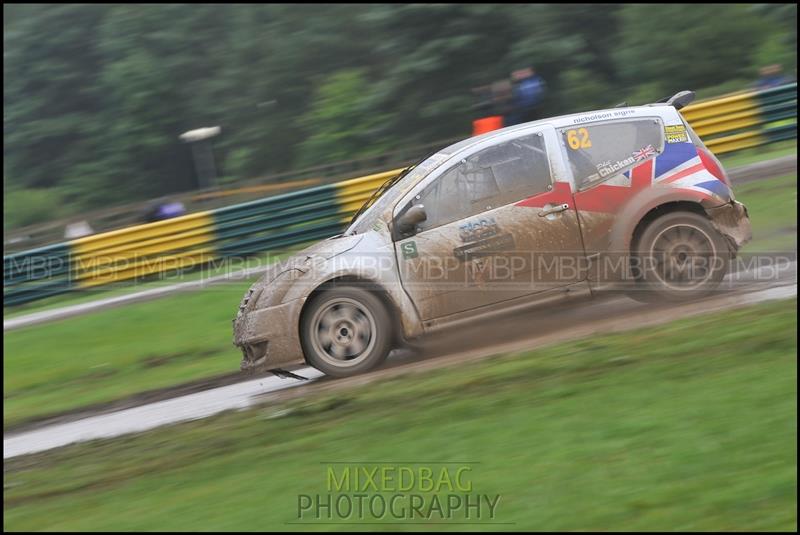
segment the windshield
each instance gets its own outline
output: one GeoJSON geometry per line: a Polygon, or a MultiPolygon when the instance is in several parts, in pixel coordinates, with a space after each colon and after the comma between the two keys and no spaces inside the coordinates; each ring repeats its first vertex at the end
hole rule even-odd
{"type": "Polygon", "coordinates": [[[349,235],[362,233],[370,230],[384,211],[390,207],[411,187],[419,180],[427,175],[447,159],[452,152],[449,147],[426,158],[401,177],[369,206],[350,226],[344,234],[349,235]]]}

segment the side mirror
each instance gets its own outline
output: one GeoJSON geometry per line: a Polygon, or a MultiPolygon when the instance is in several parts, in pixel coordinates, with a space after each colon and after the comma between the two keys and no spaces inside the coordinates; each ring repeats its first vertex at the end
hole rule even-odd
{"type": "Polygon", "coordinates": [[[424,206],[421,204],[417,204],[408,209],[407,211],[398,218],[397,223],[398,230],[402,233],[408,233],[412,231],[415,226],[427,219],[427,215],[424,206]]]}

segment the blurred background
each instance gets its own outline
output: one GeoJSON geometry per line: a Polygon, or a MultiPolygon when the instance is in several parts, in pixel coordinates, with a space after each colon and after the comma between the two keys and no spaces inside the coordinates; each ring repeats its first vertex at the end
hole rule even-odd
{"type": "MultiPolygon", "coordinates": [[[[479,5],[8,5],[4,7],[4,231],[97,210],[204,188],[272,184],[305,178],[356,176],[414,160],[436,147],[472,134],[476,118],[505,115],[505,124],[529,118],[525,113],[511,116],[511,85],[532,68],[538,85],[527,100],[537,106],[533,118],[617,105],[649,103],[684,89],[696,90],[700,99],[794,79],[796,72],[796,7],[792,5],[479,5]],[[202,127],[221,127],[210,141],[212,153],[202,150],[198,159],[179,135],[202,127]],[[305,174],[296,171],[324,166],[305,174]]],[[[147,221],[148,206],[137,206],[138,219],[120,223],[147,221]]],[[[69,238],[89,231],[78,227],[69,238]]]]}
{"type": "MultiPolygon", "coordinates": [[[[166,5],[4,5],[4,528],[8,530],[306,530],[296,514],[297,495],[325,494],[325,462],[470,463],[476,492],[502,495],[496,529],[607,530],[796,530],[797,374],[796,250],[797,246],[797,6],[793,4],[166,5]],[[300,381],[239,373],[240,352],[232,345],[231,321],[246,291],[267,265],[306,244],[336,234],[376,188],[424,155],[472,135],[536,118],[663,99],[685,89],[696,90],[698,101],[680,111],[731,174],[737,197],[748,206],[754,237],[742,256],[790,266],[761,276],[752,268],[720,299],[674,306],[638,303],[623,297],[460,330],[417,355],[393,355],[386,368],[358,381],[300,381]]],[[[421,528],[465,529],[442,521],[421,528]]],[[[345,523],[321,529],[355,529],[345,523]]]]}

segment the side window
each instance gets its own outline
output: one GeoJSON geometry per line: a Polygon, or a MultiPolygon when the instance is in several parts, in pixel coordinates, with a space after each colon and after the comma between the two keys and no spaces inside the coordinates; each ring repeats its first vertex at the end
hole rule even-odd
{"type": "Polygon", "coordinates": [[[664,151],[663,127],[660,120],[653,118],[571,126],[561,130],[563,140],[578,190],[582,190],[618,175],[646,160],[656,156],[664,151]]]}
{"type": "Polygon", "coordinates": [[[472,155],[453,167],[428,186],[413,202],[425,205],[428,219],[419,225],[417,231],[427,230],[520,200],[545,191],[551,183],[550,167],[545,148],[543,136],[533,134],[490,147],[472,155]]]}

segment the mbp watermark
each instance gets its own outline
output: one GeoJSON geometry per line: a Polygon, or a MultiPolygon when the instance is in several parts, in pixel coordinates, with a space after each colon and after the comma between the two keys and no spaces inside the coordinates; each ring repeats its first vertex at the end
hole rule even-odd
{"type": "Polygon", "coordinates": [[[477,488],[474,477],[479,463],[436,462],[430,463],[379,463],[331,462],[321,464],[320,477],[321,491],[317,493],[298,494],[296,504],[296,523],[425,523],[430,522],[477,523],[497,523],[501,494],[477,488]]]}

